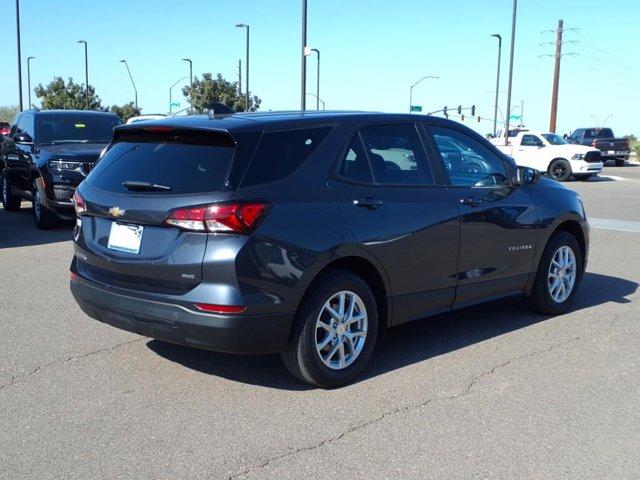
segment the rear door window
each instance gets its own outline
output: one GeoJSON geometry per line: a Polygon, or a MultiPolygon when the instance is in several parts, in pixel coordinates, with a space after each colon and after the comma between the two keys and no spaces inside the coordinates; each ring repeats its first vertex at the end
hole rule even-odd
{"type": "Polygon", "coordinates": [[[303,164],[307,160],[330,131],[330,127],[313,128],[290,130],[264,133],[242,182],[242,186],[246,187],[269,183],[285,179],[299,169],[303,164]]]}
{"type": "Polygon", "coordinates": [[[434,177],[417,131],[413,124],[395,124],[365,127],[361,131],[362,139],[371,164],[376,183],[380,185],[434,185],[434,177]]]}
{"type": "Polygon", "coordinates": [[[234,154],[233,141],[228,138],[216,139],[184,139],[180,142],[172,141],[155,141],[151,138],[138,138],[134,136],[130,138],[124,137],[109,148],[87,179],[97,188],[108,191],[124,193],[131,193],[123,184],[128,181],[135,182],[144,182],[170,188],[166,191],[145,191],[144,194],[191,194],[204,193],[228,189],[225,184],[234,154]]]}

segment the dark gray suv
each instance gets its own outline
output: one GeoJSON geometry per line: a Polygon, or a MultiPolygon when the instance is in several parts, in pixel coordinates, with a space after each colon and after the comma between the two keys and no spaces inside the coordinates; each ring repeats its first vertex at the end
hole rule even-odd
{"type": "Polygon", "coordinates": [[[452,121],[422,116],[350,112],[285,112],[175,118],[117,127],[111,144],[74,196],[78,224],[74,230],[75,254],[71,267],[71,291],[82,309],[90,316],[113,326],[164,341],[225,352],[248,353],[280,352],[288,369],[298,378],[315,386],[332,387],[350,381],[366,366],[381,331],[398,324],[504,296],[523,295],[536,311],[554,315],[565,311],[574,297],[585,267],[588,248],[588,226],[581,201],[574,192],[528,168],[520,168],[474,132],[452,121]],[[472,169],[464,158],[478,158],[472,169]]]}

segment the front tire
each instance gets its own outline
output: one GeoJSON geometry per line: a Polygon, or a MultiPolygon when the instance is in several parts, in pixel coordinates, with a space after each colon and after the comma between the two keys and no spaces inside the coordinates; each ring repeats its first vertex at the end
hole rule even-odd
{"type": "Polygon", "coordinates": [[[329,388],[344,385],[360,374],[370,359],[377,339],[378,327],[377,303],[371,290],[363,279],[351,272],[343,270],[334,270],[324,275],[314,284],[312,293],[304,300],[298,310],[289,343],[282,355],[283,362],[293,376],[311,385],[323,388],[329,388]]]}
{"type": "Polygon", "coordinates": [[[533,288],[527,299],[530,307],[534,312],[550,315],[556,315],[565,312],[571,303],[579,286],[582,276],[583,260],[579,244],[574,236],[564,231],[557,231],[552,236],[546,246],[540,261],[533,288]]]}
{"type": "Polygon", "coordinates": [[[35,179],[32,186],[33,190],[33,206],[32,210],[34,222],[38,229],[45,230],[55,227],[59,221],[55,213],[49,209],[42,203],[41,192],[37,185],[37,181],[35,179]]]}
{"type": "Polygon", "coordinates": [[[2,200],[3,206],[6,211],[19,211],[21,204],[21,196],[12,194],[11,187],[9,177],[5,169],[2,173],[2,200]]]}
{"type": "Polygon", "coordinates": [[[560,182],[565,182],[571,178],[572,174],[571,166],[567,160],[563,159],[556,159],[551,162],[548,169],[548,173],[550,177],[560,182]]]}

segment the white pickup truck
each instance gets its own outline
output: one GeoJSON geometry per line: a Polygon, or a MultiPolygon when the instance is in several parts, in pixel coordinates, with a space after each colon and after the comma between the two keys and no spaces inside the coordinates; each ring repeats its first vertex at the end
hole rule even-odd
{"type": "Polygon", "coordinates": [[[504,145],[506,139],[498,137],[490,141],[504,153],[512,157],[517,165],[529,167],[546,173],[551,177],[559,181],[566,181],[573,177],[580,180],[586,180],[602,172],[603,166],[601,159],[601,152],[596,148],[579,145],[571,144],[555,133],[546,133],[527,131],[518,131],[515,136],[508,137],[508,145],[504,145]]]}

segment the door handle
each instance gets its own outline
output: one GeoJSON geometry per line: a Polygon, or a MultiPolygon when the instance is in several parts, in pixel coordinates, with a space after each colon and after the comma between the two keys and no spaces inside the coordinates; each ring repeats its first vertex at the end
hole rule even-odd
{"type": "Polygon", "coordinates": [[[467,205],[473,207],[477,207],[482,201],[481,199],[477,199],[470,196],[469,197],[463,198],[460,199],[460,204],[467,205]]]}
{"type": "Polygon", "coordinates": [[[365,197],[365,198],[353,201],[354,205],[360,207],[366,208],[372,210],[376,209],[384,203],[381,200],[375,199],[371,197],[365,197]]]}

